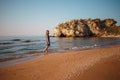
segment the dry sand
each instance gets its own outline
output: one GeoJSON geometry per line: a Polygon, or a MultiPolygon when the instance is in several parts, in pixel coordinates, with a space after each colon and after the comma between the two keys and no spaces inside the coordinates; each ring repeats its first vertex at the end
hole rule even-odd
{"type": "Polygon", "coordinates": [[[17,64],[13,66],[2,68],[0,68],[0,80],[120,80],[120,45],[116,45],[118,46],[114,46],[105,48],[100,48],[88,50],[76,51],[71,51],[63,53],[60,53],[52,55],[48,55],[41,58],[30,61],[17,64]]]}

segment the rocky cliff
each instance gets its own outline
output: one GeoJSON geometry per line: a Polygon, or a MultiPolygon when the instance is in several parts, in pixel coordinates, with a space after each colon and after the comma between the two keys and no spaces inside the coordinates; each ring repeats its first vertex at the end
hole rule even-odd
{"type": "Polygon", "coordinates": [[[54,31],[54,35],[58,36],[59,37],[85,37],[96,36],[100,36],[98,37],[102,36],[113,35],[113,34],[115,35],[118,35],[119,33],[120,35],[120,30],[120,27],[118,27],[116,25],[117,22],[113,19],[103,19],[105,20],[97,19],[92,19],[88,18],[90,19],[80,19],[72,20],[62,23],[58,24],[55,28],[54,31]],[[117,34],[116,34],[116,32],[115,30],[115,34],[114,33],[113,30],[111,33],[111,29],[114,29],[117,28],[115,27],[119,28],[119,29],[115,29],[118,30],[117,31],[117,34]]]}

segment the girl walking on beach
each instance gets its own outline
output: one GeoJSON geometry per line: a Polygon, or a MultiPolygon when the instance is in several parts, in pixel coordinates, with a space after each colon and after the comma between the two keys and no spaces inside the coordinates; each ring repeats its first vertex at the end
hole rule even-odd
{"type": "Polygon", "coordinates": [[[49,30],[46,30],[46,36],[45,34],[46,38],[46,46],[44,50],[43,49],[44,55],[48,55],[48,49],[50,45],[50,39],[49,34],[49,30]]]}

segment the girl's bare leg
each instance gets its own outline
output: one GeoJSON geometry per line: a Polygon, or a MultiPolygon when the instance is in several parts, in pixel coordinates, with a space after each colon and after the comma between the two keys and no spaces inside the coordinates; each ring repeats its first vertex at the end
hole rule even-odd
{"type": "Polygon", "coordinates": [[[48,55],[48,46],[46,46],[44,50],[43,49],[44,55],[48,55]]]}

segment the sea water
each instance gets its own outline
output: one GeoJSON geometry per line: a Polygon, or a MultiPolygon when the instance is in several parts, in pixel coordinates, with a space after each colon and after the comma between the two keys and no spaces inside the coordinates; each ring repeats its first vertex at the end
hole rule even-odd
{"type": "MultiPolygon", "coordinates": [[[[1,36],[0,39],[0,62],[1,62],[14,59],[19,58],[24,58],[30,56],[36,56],[40,55],[39,56],[43,55],[43,49],[45,48],[46,42],[45,37],[43,36],[1,36]]],[[[67,51],[72,50],[78,50],[89,49],[99,47],[111,46],[112,45],[120,44],[120,38],[99,38],[95,37],[89,38],[66,38],[50,37],[50,40],[51,44],[49,48],[49,54],[53,54],[54,53],[67,51]]]]}

